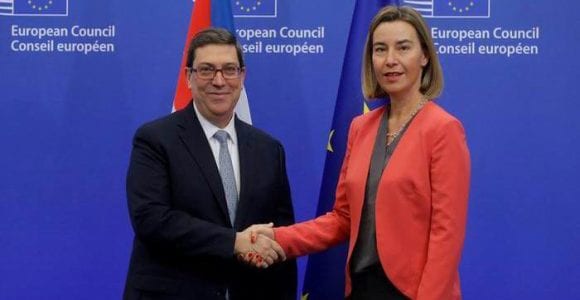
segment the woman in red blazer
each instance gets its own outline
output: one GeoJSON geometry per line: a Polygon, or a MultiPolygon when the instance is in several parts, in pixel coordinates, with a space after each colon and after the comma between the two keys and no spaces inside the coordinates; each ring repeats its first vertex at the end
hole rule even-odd
{"type": "Polygon", "coordinates": [[[282,247],[288,257],[300,256],[324,250],[349,238],[349,251],[346,269],[346,296],[351,299],[394,299],[445,300],[461,298],[458,270],[465,232],[470,173],[470,161],[463,128],[460,122],[431,100],[440,94],[443,84],[442,72],[428,28],[420,15],[411,8],[388,6],[380,10],[371,23],[365,47],[363,67],[363,89],[366,99],[388,97],[390,104],[353,119],[350,129],[347,148],[336,192],[335,204],[332,211],[315,219],[290,226],[259,230],[274,238],[282,247]]]}

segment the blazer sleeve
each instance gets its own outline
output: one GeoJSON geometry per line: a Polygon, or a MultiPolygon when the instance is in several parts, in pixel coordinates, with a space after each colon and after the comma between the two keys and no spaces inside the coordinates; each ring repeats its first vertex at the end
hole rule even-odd
{"type": "MultiPolygon", "coordinates": [[[[291,199],[291,191],[287,174],[286,167],[285,153],[281,144],[278,144],[279,154],[278,166],[279,174],[279,182],[276,196],[278,200],[275,217],[273,221],[276,226],[287,226],[295,223],[294,211],[291,199]]],[[[275,299],[293,300],[297,298],[297,264],[295,259],[288,259],[288,260],[270,267],[271,271],[270,277],[276,281],[271,286],[276,290],[275,295],[275,299]]]]}
{"type": "Polygon", "coordinates": [[[153,128],[145,126],[140,128],[135,134],[127,178],[127,194],[130,217],[137,238],[144,242],[164,249],[168,248],[178,254],[189,256],[212,256],[224,258],[232,258],[235,238],[235,232],[230,228],[220,226],[194,217],[184,211],[173,208],[171,202],[171,178],[166,150],[161,144],[159,134],[153,128]]]}
{"type": "Polygon", "coordinates": [[[416,299],[423,300],[431,299],[435,300],[454,299],[453,293],[455,289],[454,285],[458,276],[457,272],[464,240],[466,223],[468,197],[470,178],[470,159],[463,128],[459,121],[455,120],[445,123],[436,130],[432,151],[430,170],[432,207],[427,259],[422,275],[416,299]]]}
{"type": "Polygon", "coordinates": [[[335,203],[331,211],[312,220],[307,221],[290,226],[275,228],[274,230],[275,238],[285,252],[288,257],[294,257],[301,256],[325,250],[344,241],[349,237],[350,225],[350,208],[346,194],[346,186],[345,181],[348,168],[351,150],[358,131],[356,119],[351,124],[348,136],[347,148],[341,169],[336,190],[336,194],[335,203]]]}

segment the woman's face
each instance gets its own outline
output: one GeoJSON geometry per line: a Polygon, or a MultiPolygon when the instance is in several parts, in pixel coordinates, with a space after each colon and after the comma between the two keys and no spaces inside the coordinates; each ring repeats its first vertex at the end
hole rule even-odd
{"type": "Polygon", "coordinates": [[[377,27],[373,33],[372,58],[374,72],[380,86],[391,98],[409,96],[419,91],[423,67],[429,62],[423,51],[416,31],[413,26],[404,21],[383,22],[377,27]]]}

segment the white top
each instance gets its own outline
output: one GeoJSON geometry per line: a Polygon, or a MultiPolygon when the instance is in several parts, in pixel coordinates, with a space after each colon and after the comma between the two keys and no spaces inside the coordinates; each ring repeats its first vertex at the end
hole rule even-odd
{"type": "Polygon", "coordinates": [[[227,140],[228,148],[232,161],[235,177],[236,185],[239,198],[240,188],[240,173],[239,160],[238,141],[234,123],[234,118],[233,116],[225,128],[219,128],[206,119],[198,110],[194,101],[193,100],[195,112],[200,123],[211,148],[216,165],[219,166],[219,149],[220,147],[218,139],[214,138],[214,134],[219,130],[223,130],[227,132],[229,136],[227,140]]]}

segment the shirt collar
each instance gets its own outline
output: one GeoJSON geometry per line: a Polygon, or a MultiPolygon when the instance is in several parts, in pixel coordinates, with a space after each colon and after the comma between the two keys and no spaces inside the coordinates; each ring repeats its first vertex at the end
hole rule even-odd
{"type": "Polygon", "coordinates": [[[195,111],[195,113],[201,125],[205,135],[208,140],[210,140],[218,130],[223,130],[227,132],[230,138],[234,145],[238,144],[237,143],[237,137],[235,129],[235,125],[234,118],[235,120],[235,115],[231,118],[227,125],[223,128],[218,127],[213,124],[202,115],[199,111],[194,100],[193,104],[195,111]]]}

